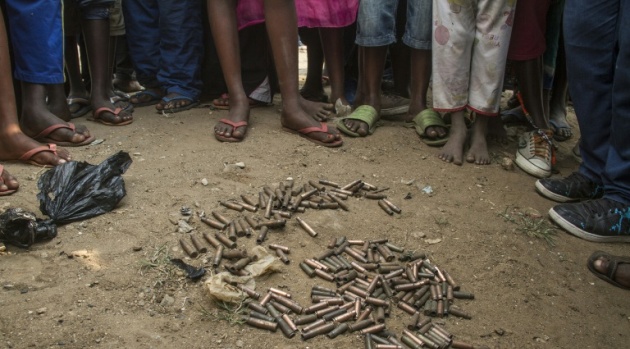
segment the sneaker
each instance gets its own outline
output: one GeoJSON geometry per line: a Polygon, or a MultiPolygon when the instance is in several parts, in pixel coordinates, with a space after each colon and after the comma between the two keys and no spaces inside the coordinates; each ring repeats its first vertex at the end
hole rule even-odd
{"type": "Polygon", "coordinates": [[[552,130],[535,130],[526,133],[521,136],[519,140],[519,148],[516,155],[515,163],[523,170],[530,175],[540,178],[550,177],[551,171],[553,152],[553,146],[551,142],[553,135],[552,130]]]}
{"type": "Polygon", "coordinates": [[[601,198],[603,195],[603,189],[602,185],[594,182],[585,176],[578,172],[575,172],[564,178],[549,178],[537,180],[535,186],[538,192],[543,196],[549,199],[559,202],[565,202],[578,201],[601,198]]]}
{"type": "Polygon", "coordinates": [[[410,103],[410,99],[395,95],[385,94],[381,94],[381,109],[380,116],[389,116],[403,114],[408,112],[410,103]]]}
{"type": "Polygon", "coordinates": [[[561,227],[570,233],[586,240],[596,242],[630,242],[630,206],[607,198],[587,201],[580,203],[575,203],[561,204],[554,207],[549,211],[550,218],[561,227]]]}

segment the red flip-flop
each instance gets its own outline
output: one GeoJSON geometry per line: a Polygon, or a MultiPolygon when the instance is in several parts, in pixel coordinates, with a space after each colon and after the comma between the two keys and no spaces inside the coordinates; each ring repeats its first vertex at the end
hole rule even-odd
{"type": "Polygon", "coordinates": [[[296,134],[316,144],[326,147],[338,147],[342,145],[344,140],[340,139],[334,142],[323,142],[313,138],[308,135],[315,132],[320,132],[332,135],[334,134],[328,132],[328,126],[326,123],[320,122],[321,127],[312,126],[314,127],[308,127],[298,130],[294,130],[283,126],[282,129],[287,132],[291,133],[296,134]]]}
{"type": "Polygon", "coordinates": [[[113,109],[106,107],[102,107],[100,108],[99,108],[94,111],[92,121],[98,122],[105,125],[112,126],[122,126],[130,124],[133,122],[133,119],[125,120],[127,121],[122,121],[118,123],[114,123],[110,122],[104,120],[99,117],[103,112],[108,112],[118,117],[123,110],[120,108],[113,109]]]}
{"type": "MultiPolygon", "coordinates": [[[[248,126],[248,122],[246,121],[233,122],[233,121],[226,119],[220,119],[219,122],[232,126],[232,134],[239,127],[248,126]]],[[[221,136],[215,132],[215,138],[220,141],[223,142],[240,142],[244,140],[246,133],[246,132],[244,133],[242,138],[230,137],[221,136]]],[[[247,131],[247,127],[246,130],[247,131]]]]}
{"type": "Polygon", "coordinates": [[[37,135],[31,138],[41,143],[52,143],[56,144],[60,146],[69,147],[77,147],[86,145],[91,143],[95,140],[95,136],[90,136],[83,141],[78,143],[70,142],[59,141],[52,139],[48,137],[51,133],[58,129],[62,129],[63,128],[68,129],[75,133],[76,133],[76,126],[72,123],[68,123],[67,125],[63,124],[58,124],[50,126],[42,131],[37,135]]]}
{"type": "Polygon", "coordinates": [[[57,155],[57,145],[53,143],[50,144],[44,145],[32,149],[28,151],[18,158],[18,161],[26,162],[27,163],[38,166],[42,166],[46,168],[50,168],[54,166],[46,164],[39,163],[31,159],[33,156],[41,152],[50,152],[57,155]]]}

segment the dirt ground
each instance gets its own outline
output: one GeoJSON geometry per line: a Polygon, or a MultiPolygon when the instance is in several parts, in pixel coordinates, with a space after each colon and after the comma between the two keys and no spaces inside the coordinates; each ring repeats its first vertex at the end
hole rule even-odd
{"type": "MultiPolygon", "coordinates": [[[[284,230],[271,232],[265,244],[280,243],[291,247],[290,262],[280,273],[258,279],[257,290],[280,286],[304,306],[310,305],[309,292],[313,285],[333,286],[318,278],[310,279],[298,268],[298,262],[324,251],[331,237],[345,236],[351,239],[386,239],[407,249],[425,251],[434,262],[448,271],[464,289],[475,294],[475,300],[457,302],[474,316],[470,321],[452,317],[436,320],[457,337],[478,347],[501,348],[625,348],[629,347],[630,301],[627,291],[615,288],[591,275],[584,264],[594,249],[627,255],[625,245],[589,243],[557,230],[553,245],[530,234],[550,232],[546,213],[554,204],[535,193],[534,179],[517,169],[507,170],[500,165],[503,158],[514,158],[516,146],[515,136],[506,144],[490,143],[493,163],[487,166],[445,164],[436,157],[436,149],[422,144],[413,130],[394,122],[384,122],[369,139],[346,138],[344,147],[328,150],[280,130],[277,99],[274,107],[254,109],[247,139],[239,144],[219,144],[212,135],[213,124],[228,112],[199,108],[164,118],[151,107],[137,109],[132,126],[109,127],[82,120],[103,143],[71,150],[74,158],[96,164],[120,150],[129,151],[134,161],[124,176],[128,195],[112,213],[60,227],[57,239],[22,250],[8,245],[8,254],[0,255],[0,348],[177,348],[363,348],[363,340],[358,334],[345,334],[331,341],[324,336],[306,341],[223,321],[228,315],[208,298],[203,282],[192,282],[166,263],[167,257],[184,258],[177,240],[184,236],[170,220],[177,219],[182,205],[197,211],[217,210],[232,218],[238,215],[219,206],[219,201],[245,194],[254,197],[266,184],[273,187],[291,175],[299,185],[311,179],[327,179],[344,184],[360,178],[386,190],[387,196],[404,210],[401,215],[388,216],[372,200],[349,198],[350,210],[310,210],[301,215],[320,235],[312,239],[291,219],[284,230]],[[428,185],[434,190],[431,196],[421,192],[428,185]],[[244,169],[229,165],[244,162],[244,169]]],[[[38,213],[37,180],[43,171],[33,166],[10,164],[6,168],[22,182],[20,192],[0,200],[0,208],[19,207],[38,213]]],[[[570,152],[578,137],[561,144],[558,153],[558,175],[567,175],[578,166],[570,152]]],[[[395,307],[386,325],[399,335],[410,316],[395,307]]],[[[210,269],[213,250],[187,262],[210,269]]],[[[194,217],[190,223],[198,232],[213,232],[194,217]]],[[[256,240],[239,238],[238,244],[251,250],[256,240]]],[[[571,110],[570,120],[575,127],[575,116],[571,110]]],[[[513,137],[520,130],[508,129],[513,137]]]]}

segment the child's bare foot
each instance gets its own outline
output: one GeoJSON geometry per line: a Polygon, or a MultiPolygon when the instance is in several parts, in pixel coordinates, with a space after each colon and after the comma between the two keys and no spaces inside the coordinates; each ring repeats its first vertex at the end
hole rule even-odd
{"type": "Polygon", "coordinates": [[[304,98],[300,96],[299,100],[301,108],[309,115],[314,119],[318,121],[324,121],[328,120],[331,113],[334,109],[334,105],[328,103],[316,102],[311,101],[304,98]]]}
{"type": "Polygon", "coordinates": [[[463,112],[458,112],[453,114],[449,138],[447,142],[438,155],[438,158],[446,162],[451,162],[457,165],[462,165],[463,161],[463,150],[466,139],[467,132],[467,128],[464,120],[464,116],[463,112]]]}
{"type": "Polygon", "coordinates": [[[286,130],[298,133],[309,140],[321,145],[331,147],[336,146],[340,146],[343,142],[340,134],[336,128],[328,128],[325,123],[318,122],[308,115],[307,112],[300,108],[293,110],[289,110],[283,107],[281,119],[281,124],[286,130]]]}
{"type": "Polygon", "coordinates": [[[43,166],[56,166],[72,159],[66,149],[48,149],[42,148],[42,144],[30,138],[20,131],[16,131],[0,130],[0,160],[9,161],[20,161],[43,166]],[[25,158],[24,155],[38,148],[41,150],[25,158]]]}
{"type": "Polygon", "coordinates": [[[480,115],[477,116],[472,128],[472,135],[471,146],[466,156],[466,161],[470,163],[474,163],[478,165],[485,165],[490,164],[490,160],[486,140],[488,117],[480,115]]]}
{"type": "Polygon", "coordinates": [[[238,142],[243,140],[247,129],[250,111],[249,100],[246,95],[244,99],[234,96],[229,96],[229,105],[230,107],[227,119],[220,119],[214,128],[215,136],[219,141],[230,142],[238,142]]]}
{"type": "Polygon", "coordinates": [[[16,191],[19,187],[19,182],[7,171],[3,167],[0,163],[0,196],[10,195],[16,191]]]}
{"type": "Polygon", "coordinates": [[[30,107],[25,106],[20,119],[20,127],[23,133],[31,137],[37,137],[36,141],[43,143],[55,143],[63,145],[85,145],[86,141],[90,140],[91,136],[90,131],[83,125],[77,125],[75,128],[49,111],[34,105],[30,107]],[[42,131],[46,130],[54,126],[60,126],[49,133],[42,134],[42,131]]]}

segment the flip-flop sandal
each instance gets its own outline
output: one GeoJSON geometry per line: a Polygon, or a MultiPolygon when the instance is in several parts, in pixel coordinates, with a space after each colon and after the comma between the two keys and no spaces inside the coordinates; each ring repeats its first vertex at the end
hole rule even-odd
{"type": "MultiPolygon", "coordinates": [[[[16,192],[18,190],[16,189],[6,189],[8,190],[0,191],[0,196],[5,196],[10,195],[16,192]]],[[[5,183],[3,178],[2,175],[4,173],[4,169],[3,165],[0,164],[0,185],[5,183]]]]}
{"type": "Polygon", "coordinates": [[[602,251],[596,251],[588,258],[587,265],[588,269],[596,276],[601,279],[615,286],[619,287],[623,289],[630,290],[630,288],[620,284],[614,279],[615,274],[619,265],[622,264],[630,264],[630,257],[617,256],[611,255],[602,251]],[[609,261],[607,273],[604,274],[595,269],[594,262],[603,257],[609,261]]]}
{"type": "Polygon", "coordinates": [[[73,105],[79,105],[80,107],[79,109],[72,113],[71,114],[71,119],[78,118],[83,116],[92,110],[91,102],[88,99],[80,97],[68,97],[67,100],[68,107],[72,106],[73,105]]]}
{"type": "Polygon", "coordinates": [[[25,162],[33,165],[40,166],[47,168],[51,168],[54,166],[46,164],[42,164],[32,160],[33,156],[39,153],[44,152],[50,152],[57,156],[57,145],[53,143],[45,145],[43,145],[32,149],[28,151],[18,158],[18,161],[25,162]]]}
{"type": "MultiPolygon", "coordinates": [[[[219,122],[232,126],[232,134],[237,128],[245,126],[245,127],[249,126],[247,121],[234,122],[230,120],[226,119],[220,119],[219,122]]],[[[244,133],[242,138],[221,136],[215,132],[215,138],[220,141],[223,142],[240,142],[244,140],[246,133],[246,132],[244,133]]],[[[247,131],[247,127],[246,130],[247,131]]]]}
{"type": "Polygon", "coordinates": [[[349,105],[344,105],[340,98],[336,100],[334,108],[335,108],[335,114],[339,117],[345,117],[349,115],[352,111],[352,107],[349,105]]]}
{"type": "Polygon", "coordinates": [[[422,142],[430,146],[441,146],[447,143],[449,138],[448,134],[441,138],[431,138],[426,135],[426,129],[430,127],[442,127],[448,130],[449,126],[447,125],[439,114],[439,113],[434,110],[430,109],[426,109],[421,112],[415,116],[412,122],[408,123],[408,127],[414,127],[416,132],[420,137],[422,142]]]}
{"type": "Polygon", "coordinates": [[[142,102],[135,103],[131,102],[135,107],[141,107],[153,105],[159,103],[163,96],[163,95],[152,90],[149,89],[138,92],[130,98],[136,98],[136,100],[141,100],[143,96],[150,96],[150,99],[142,102]]]}
{"type": "Polygon", "coordinates": [[[69,147],[77,147],[86,145],[91,143],[95,140],[95,136],[91,136],[87,138],[83,141],[78,143],[62,141],[59,141],[48,137],[50,134],[59,129],[68,129],[75,133],[76,133],[76,126],[72,123],[68,123],[67,125],[61,124],[52,125],[45,129],[35,136],[31,138],[41,143],[52,143],[56,144],[60,146],[69,147]]]}
{"type": "Polygon", "coordinates": [[[134,111],[134,107],[132,103],[130,102],[128,97],[122,97],[118,95],[114,95],[116,96],[110,97],[110,101],[114,106],[116,108],[120,108],[124,111],[131,113],[134,111]]]}
{"type": "Polygon", "coordinates": [[[93,121],[98,122],[105,125],[112,126],[122,126],[130,124],[133,122],[133,119],[125,120],[127,121],[122,121],[118,123],[114,123],[110,122],[104,120],[99,117],[103,112],[108,112],[116,116],[119,116],[123,109],[119,108],[113,109],[106,107],[102,107],[94,111],[92,119],[89,120],[93,121]]]}
{"type": "Polygon", "coordinates": [[[191,102],[183,106],[167,109],[165,108],[157,111],[157,113],[164,113],[169,114],[176,113],[188,110],[197,106],[199,102],[192,99],[192,98],[181,95],[177,95],[173,97],[163,97],[160,102],[165,106],[171,102],[184,101],[188,101],[191,102]]]}
{"type": "Polygon", "coordinates": [[[353,131],[346,127],[344,121],[348,119],[362,121],[368,125],[368,135],[373,134],[377,126],[376,124],[378,120],[378,113],[374,107],[367,105],[362,105],[357,108],[351,113],[345,117],[339,118],[335,121],[335,124],[338,129],[347,135],[354,137],[361,137],[361,135],[353,131]]]}
{"type": "Polygon", "coordinates": [[[554,132],[554,137],[553,135],[554,140],[558,141],[559,142],[563,142],[572,138],[573,136],[572,130],[570,126],[562,126],[557,124],[554,120],[550,119],[549,123],[554,132]],[[562,135],[559,131],[560,130],[568,130],[569,136],[562,135]]]}
{"type": "Polygon", "coordinates": [[[334,142],[330,142],[326,143],[310,137],[309,133],[320,132],[332,135],[334,134],[328,132],[328,127],[326,123],[320,122],[321,127],[309,127],[298,130],[294,130],[283,126],[282,129],[287,132],[291,133],[296,134],[316,144],[326,147],[338,147],[344,144],[342,138],[334,142]]]}

